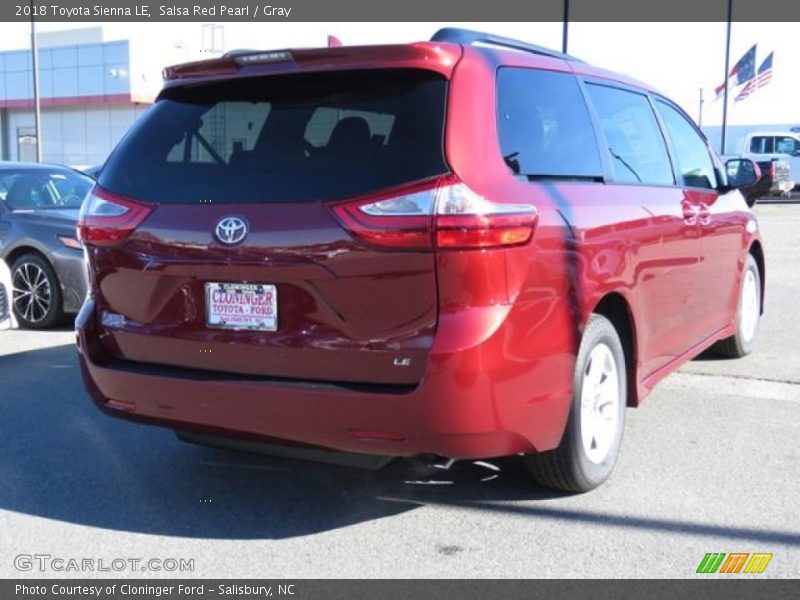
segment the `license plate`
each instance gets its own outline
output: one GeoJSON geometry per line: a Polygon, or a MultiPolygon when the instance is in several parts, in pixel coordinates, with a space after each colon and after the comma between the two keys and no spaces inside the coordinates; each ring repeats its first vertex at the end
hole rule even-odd
{"type": "Polygon", "coordinates": [[[259,284],[207,282],[205,286],[206,296],[206,322],[208,327],[213,328],[277,332],[277,289],[275,285],[259,284]]]}

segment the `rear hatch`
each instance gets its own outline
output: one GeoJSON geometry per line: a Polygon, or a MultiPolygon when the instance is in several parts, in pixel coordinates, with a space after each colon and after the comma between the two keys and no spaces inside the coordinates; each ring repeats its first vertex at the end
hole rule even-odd
{"type": "Polygon", "coordinates": [[[431,247],[408,245],[408,231],[394,237],[378,216],[359,211],[375,234],[371,243],[348,227],[348,209],[431,184],[448,173],[443,151],[447,79],[441,74],[421,69],[393,68],[238,77],[220,81],[190,81],[168,88],[134,127],[106,163],[91,201],[85,204],[79,227],[90,258],[101,340],[108,355],[120,360],[225,373],[304,380],[381,384],[415,384],[422,378],[437,322],[437,299],[434,257],[431,247]]]}

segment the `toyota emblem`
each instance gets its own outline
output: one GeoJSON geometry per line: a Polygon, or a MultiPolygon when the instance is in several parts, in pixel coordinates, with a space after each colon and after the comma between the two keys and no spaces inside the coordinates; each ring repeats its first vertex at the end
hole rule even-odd
{"type": "Polygon", "coordinates": [[[234,245],[243,241],[247,234],[248,228],[246,221],[242,218],[238,217],[224,217],[218,221],[214,229],[215,237],[222,243],[228,245],[234,245]]]}

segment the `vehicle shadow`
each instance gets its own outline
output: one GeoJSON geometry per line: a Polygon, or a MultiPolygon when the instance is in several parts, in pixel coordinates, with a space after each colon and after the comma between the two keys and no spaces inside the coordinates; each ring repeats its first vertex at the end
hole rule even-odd
{"type": "Polygon", "coordinates": [[[635,529],[800,546],[800,534],[784,531],[729,527],[711,523],[607,513],[575,507],[575,503],[541,502],[565,495],[533,486],[519,457],[473,463],[463,460],[447,471],[424,470],[415,461],[396,461],[380,471],[366,471],[208,449],[181,443],[167,430],[112,419],[98,411],[84,391],[73,345],[64,345],[0,357],[0,501],[0,509],[72,523],[129,532],[211,539],[280,539],[302,536],[397,515],[428,505],[440,505],[463,511],[503,514],[621,529],[635,529]]]}
{"type": "Polygon", "coordinates": [[[433,476],[414,461],[397,461],[380,471],[367,471],[209,449],[180,443],[169,430],[115,420],[97,410],[82,387],[74,346],[66,345],[0,357],[0,482],[0,509],[109,529],[174,536],[235,539],[282,538],[305,535],[399,514],[431,501],[529,500],[555,497],[559,494],[532,486],[520,459],[506,459],[496,462],[501,471],[463,461],[433,476]]]}

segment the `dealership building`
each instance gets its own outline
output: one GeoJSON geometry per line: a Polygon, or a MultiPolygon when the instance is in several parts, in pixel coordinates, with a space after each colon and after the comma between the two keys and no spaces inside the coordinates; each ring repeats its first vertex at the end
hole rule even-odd
{"type": "MultiPolygon", "coordinates": [[[[42,137],[42,157],[44,161],[75,166],[88,166],[102,163],[131,124],[152,102],[161,84],[160,65],[147,64],[136,58],[148,53],[137,53],[129,40],[104,41],[101,26],[82,29],[37,34],[42,137]]],[[[33,74],[30,48],[0,52],[0,160],[34,161],[36,157],[36,137],[33,103],[33,74]]]]}

